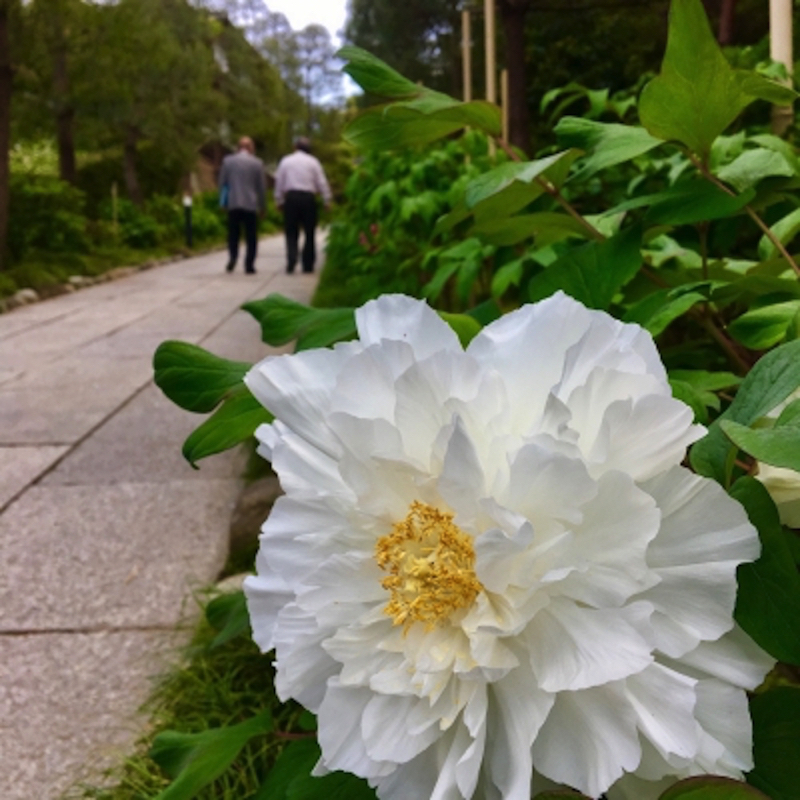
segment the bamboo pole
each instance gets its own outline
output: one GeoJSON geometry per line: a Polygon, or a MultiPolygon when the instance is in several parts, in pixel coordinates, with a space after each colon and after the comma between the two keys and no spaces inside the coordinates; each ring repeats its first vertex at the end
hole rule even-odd
{"type": "MultiPolygon", "coordinates": [[[[486,91],[486,100],[493,104],[497,104],[496,58],[495,41],[495,0],[484,0],[485,32],[486,91]]],[[[494,157],[496,150],[494,141],[490,139],[489,148],[490,155],[494,157]]]]}
{"type": "Polygon", "coordinates": [[[509,142],[509,86],[508,69],[503,69],[500,76],[501,90],[502,135],[503,141],[509,142]]]}
{"type": "Polygon", "coordinates": [[[462,61],[463,83],[463,96],[464,102],[471,102],[472,98],[472,74],[471,19],[470,11],[466,10],[462,12],[462,61]]]}
{"type": "MultiPolygon", "coordinates": [[[[792,0],[770,0],[770,55],[774,61],[784,64],[790,77],[787,85],[792,85],[793,61],[792,32],[793,23],[792,14],[792,0]]],[[[794,121],[794,112],[792,104],[787,106],[772,106],[772,131],[781,136],[794,121]]]]}

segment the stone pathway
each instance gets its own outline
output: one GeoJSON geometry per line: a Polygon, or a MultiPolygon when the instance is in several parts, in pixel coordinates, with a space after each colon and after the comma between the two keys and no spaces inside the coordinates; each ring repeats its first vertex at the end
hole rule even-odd
{"type": "Polygon", "coordinates": [[[258,324],[238,306],[275,291],[307,303],[315,285],[315,276],[283,274],[283,239],[276,237],[261,241],[256,275],[224,274],[225,253],[218,252],[157,268],[0,315],[0,799],[5,800],[53,800],[77,779],[90,777],[128,751],[144,721],[135,712],[147,696],[151,680],[175,654],[194,610],[193,592],[215,580],[225,560],[231,510],[240,489],[241,451],[211,457],[195,472],[179,455],[183,440],[202,418],[175,408],[152,383],[152,354],[160,342],[173,338],[196,343],[224,357],[254,361],[270,352],[260,341],[258,324]]]}

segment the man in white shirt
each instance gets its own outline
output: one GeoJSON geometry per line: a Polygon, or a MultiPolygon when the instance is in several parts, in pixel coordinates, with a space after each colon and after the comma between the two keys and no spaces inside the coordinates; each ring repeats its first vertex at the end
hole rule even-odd
{"type": "Polygon", "coordinates": [[[302,253],[302,269],[305,274],[313,272],[316,259],[315,232],[317,221],[317,194],[321,195],[327,209],[331,201],[331,190],[319,160],[310,153],[310,142],[306,137],[300,137],[295,142],[295,151],[281,160],[275,175],[275,204],[283,211],[287,256],[286,273],[293,273],[298,259],[298,244],[300,227],[304,233],[304,243],[302,253]]]}

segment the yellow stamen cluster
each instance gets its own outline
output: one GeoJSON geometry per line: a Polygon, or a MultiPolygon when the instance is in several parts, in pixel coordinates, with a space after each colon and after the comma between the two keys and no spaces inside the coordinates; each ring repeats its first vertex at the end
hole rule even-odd
{"type": "Polygon", "coordinates": [[[393,525],[392,532],[378,540],[376,547],[376,559],[379,566],[390,574],[380,583],[392,596],[384,611],[393,619],[395,625],[404,625],[406,630],[416,622],[423,622],[429,629],[449,618],[454,611],[470,606],[483,588],[474,571],[475,554],[471,537],[453,524],[453,514],[443,512],[425,503],[414,501],[405,519],[393,525]]]}

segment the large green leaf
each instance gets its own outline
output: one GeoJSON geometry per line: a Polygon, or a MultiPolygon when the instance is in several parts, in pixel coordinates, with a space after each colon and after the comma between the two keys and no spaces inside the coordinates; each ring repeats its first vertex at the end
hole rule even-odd
{"type": "Polygon", "coordinates": [[[492,136],[499,136],[501,131],[500,109],[484,101],[459,102],[442,95],[394,103],[390,105],[370,108],[360,114],[347,125],[343,135],[352,145],[365,150],[388,150],[417,145],[422,146],[467,127],[479,129],[492,136]]]}
{"type": "Polygon", "coordinates": [[[742,782],[719,776],[697,776],[680,781],[661,794],[658,800],[770,800],[766,796],[756,789],[742,782]]]}
{"type": "Polygon", "coordinates": [[[732,404],[718,420],[710,426],[708,434],[693,446],[690,452],[691,464],[695,471],[702,475],[713,478],[724,485],[730,484],[731,468],[736,448],[724,434],[719,424],[721,420],[728,419],[748,426],[775,408],[800,386],[800,339],[784,344],[765,354],[750,371],[740,387],[732,404]]]}
{"type": "Polygon", "coordinates": [[[180,407],[192,412],[205,413],[212,411],[222,400],[242,385],[243,377],[252,365],[247,363],[231,361],[217,356],[198,346],[184,342],[171,340],[160,344],[153,357],[154,377],[155,382],[168,398],[180,407]]]}
{"type": "Polygon", "coordinates": [[[294,741],[282,752],[262,787],[252,800],[375,800],[376,794],[365,781],[353,775],[341,772],[335,772],[319,778],[311,776],[311,772],[320,757],[320,749],[316,740],[311,738],[294,741]]]}
{"type": "Polygon", "coordinates": [[[273,346],[280,346],[297,339],[297,350],[328,346],[338,341],[354,338],[356,331],[353,308],[316,309],[278,294],[272,294],[263,299],[247,303],[241,307],[253,316],[261,326],[263,342],[273,346]]]}
{"type": "Polygon", "coordinates": [[[216,411],[187,437],[183,445],[182,451],[185,458],[195,467],[197,460],[222,452],[250,439],[259,425],[272,421],[273,417],[252,395],[246,387],[242,387],[227,397],[216,411]]]}
{"type": "Polygon", "coordinates": [[[755,73],[732,69],[726,60],[710,28],[701,0],[672,0],[669,22],[668,43],[660,74],[645,86],[639,101],[639,114],[642,124],[652,135],[665,140],[678,140],[706,160],[715,138],[722,133],[747,105],[759,98],[775,102],[790,103],[794,96],[793,92],[755,73]]]}
{"type": "Polygon", "coordinates": [[[602,242],[592,242],[570,250],[560,257],[542,272],[534,277],[529,284],[529,297],[533,302],[542,299],[562,290],[589,307],[599,309],[607,309],[617,292],[636,275],[641,265],[640,245],[641,241],[641,227],[633,226],[602,242]]]}
{"type": "Polygon", "coordinates": [[[800,401],[794,401],[781,414],[771,427],[749,427],[730,420],[722,420],[721,425],[722,429],[735,445],[760,461],[778,467],[800,471],[800,412],[800,401]]]}
{"type": "Polygon", "coordinates": [[[336,53],[336,57],[347,62],[341,70],[350,75],[357,84],[367,92],[382,97],[394,99],[413,97],[420,95],[421,87],[394,70],[384,62],[363,49],[353,46],[345,46],[336,53]]]}
{"type": "Polygon", "coordinates": [[[561,146],[587,151],[587,156],[580,161],[570,180],[575,182],[587,179],[601,170],[630,160],[662,144],[663,140],[652,136],[643,127],[625,125],[617,123],[604,123],[576,117],[564,117],[559,121],[554,130],[561,146]]]}
{"type": "Polygon", "coordinates": [[[699,179],[679,183],[653,197],[645,218],[646,223],[665,225],[680,225],[724,218],[736,214],[754,198],[755,192],[751,189],[742,194],[735,196],[730,195],[711,182],[699,179]]]}
{"type": "Polygon", "coordinates": [[[800,299],[766,306],[747,312],[736,319],[728,327],[729,332],[735,339],[751,349],[759,350],[769,348],[785,339],[788,332],[800,313],[800,299]]]}
{"type": "Polygon", "coordinates": [[[757,148],[745,151],[731,162],[717,171],[717,177],[734,187],[737,191],[741,192],[753,187],[763,179],[776,176],[790,177],[795,174],[795,168],[789,162],[784,155],[771,149],[763,148],[757,148]]]}
{"type": "Polygon", "coordinates": [[[157,796],[154,800],[191,800],[199,791],[219,777],[231,764],[250,739],[271,732],[273,728],[271,712],[264,712],[235,726],[211,729],[197,733],[182,733],[174,731],[165,731],[155,737],[149,756],[175,781],[157,796]]]}
{"type": "Polygon", "coordinates": [[[800,687],[779,687],[757,695],[751,699],[751,714],[753,721],[754,753],[755,768],[748,776],[749,782],[765,792],[771,800],[798,800],[800,796],[800,702],[800,687]]]}
{"type": "Polygon", "coordinates": [[[739,479],[731,490],[731,496],[743,505],[751,522],[758,530],[762,548],[761,554],[756,562],[743,564],[737,570],[738,589],[735,616],[736,620],[755,642],[776,659],[789,663],[800,664],[800,580],[791,551],[784,536],[775,505],[763,485],[754,478],[747,477],[739,479]]]}
{"type": "Polygon", "coordinates": [[[704,295],[698,292],[692,292],[678,293],[671,289],[663,289],[649,295],[629,309],[624,318],[628,322],[636,322],[649,331],[653,336],[657,336],[664,331],[669,324],[682,316],[696,304],[705,301],[704,295]]]}
{"type": "Polygon", "coordinates": [[[564,213],[552,212],[539,212],[537,213],[481,220],[471,228],[470,233],[489,243],[501,246],[513,245],[535,236],[538,248],[571,236],[587,238],[587,228],[574,218],[564,213]]]}
{"type": "MultiPolygon", "coordinates": [[[[557,187],[564,181],[571,165],[580,153],[574,150],[566,150],[531,162],[507,162],[480,175],[468,184],[465,195],[467,207],[473,209],[481,203],[504,192],[515,184],[531,185],[534,189],[525,204],[541,194],[544,189],[537,181],[545,178],[557,187]]],[[[513,209],[505,213],[513,213],[513,209]]]]}

